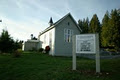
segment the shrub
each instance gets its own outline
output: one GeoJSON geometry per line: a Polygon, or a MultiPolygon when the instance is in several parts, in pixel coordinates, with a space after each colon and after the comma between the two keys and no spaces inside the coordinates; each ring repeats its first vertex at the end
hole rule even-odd
{"type": "Polygon", "coordinates": [[[49,53],[50,49],[50,47],[48,46],[45,47],[45,52],[48,53],[49,53]]]}
{"type": "Polygon", "coordinates": [[[32,47],[32,51],[36,51],[38,50],[34,47],[32,47]]]}
{"type": "Polygon", "coordinates": [[[40,52],[42,53],[44,49],[42,48],[40,48],[39,51],[40,52]]]}
{"type": "Polygon", "coordinates": [[[13,54],[14,57],[20,57],[22,52],[22,50],[21,49],[17,49],[13,54]]]}
{"type": "Polygon", "coordinates": [[[114,52],[118,52],[114,49],[106,49],[106,51],[114,52]]]}

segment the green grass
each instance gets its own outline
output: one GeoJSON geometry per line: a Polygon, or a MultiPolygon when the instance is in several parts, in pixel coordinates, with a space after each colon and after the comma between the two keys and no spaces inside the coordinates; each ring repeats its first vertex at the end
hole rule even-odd
{"type": "Polygon", "coordinates": [[[72,58],[70,57],[53,57],[46,54],[34,53],[25,53],[19,58],[14,58],[10,55],[0,55],[0,80],[120,80],[120,59],[113,59],[105,60],[101,60],[101,74],[96,74],[95,71],[95,60],[88,59],[82,58],[77,58],[77,70],[75,71],[72,70],[72,58]]]}

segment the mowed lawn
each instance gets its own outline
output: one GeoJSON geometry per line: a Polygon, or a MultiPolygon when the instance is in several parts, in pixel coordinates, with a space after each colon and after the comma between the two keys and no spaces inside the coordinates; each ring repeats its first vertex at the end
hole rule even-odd
{"type": "Polygon", "coordinates": [[[116,58],[118,59],[101,60],[101,72],[100,74],[96,74],[95,71],[95,60],[88,59],[84,58],[77,58],[77,70],[75,71],[72,70],[72,58],[70,57],[53,57],[46,54],[34,53],[23,53],[21,57],[19,58],[14,58],[10,55],[0,55],[0,80],[120,80],[120,59],[116,58]]]}

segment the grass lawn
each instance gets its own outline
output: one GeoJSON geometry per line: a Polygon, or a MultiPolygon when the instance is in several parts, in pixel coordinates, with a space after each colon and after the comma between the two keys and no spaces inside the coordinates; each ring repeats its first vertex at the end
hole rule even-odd
{"type": "Polygon", "coordinates": [[[21,57],[19,58],[14,58],[10,55],[0,55],[0,80],[120,80],[120,59],[113,59],[105,60],[101,60],[101,74],[96,74],[95,71],[95,60],[88,59],[82,58],[77,58],[77,69],[76,71],[72,71],[72,58],[70,57],[53,57],[46,54],[34,53],[23,53],[21,57]]]}

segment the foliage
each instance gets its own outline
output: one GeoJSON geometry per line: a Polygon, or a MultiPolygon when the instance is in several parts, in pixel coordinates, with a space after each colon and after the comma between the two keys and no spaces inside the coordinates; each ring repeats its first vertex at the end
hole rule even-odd
{"type": "Polygon", "coordinates": [[[10,35],[7,30],[3,30],[0,36],[0,51],[3,53],[9,53],[14,51],[18,49],[18,48],[22,48],[22,45],[23,41],[17,41],[19,40],[14,41],[12,37],[10,35]]]}
{"type": "Polygon", "coordinates": [[[85,19],[82,20],[84,21],[80,20],[79,19],[78,24],[82,31],[81,33],[88,33],[89,25],[89,19],[87,18],[85,19]]]}
{"type": "Polygon", "coordinates": [[[78,24],[79,26],[82,30],[81,34],[82,33],[100,33],[101,31],[100,23],[98,18],[96,14],[94,14],[90,22],[89,23],[89,19],[87,18],[82,20],[78,20],[78,24]]]}
{"type": "Polygon", "coordinates": [[[118,10],[114,9],[116,10],[112,10],[110,16],[108,12],[106,13],[103,19],[102,26],[102,31],[101,35],[102,41],[101,42],[103,47],[108,47],[112,46],[113,47],[117,50],[119,50],[120,46],[120,14],[119,10],[118,10]]]}
{"type": "MultiPolygon", "coordinates": [[[[97,14],[94,14],[90,22],[89,27],[89,33],[97,33],[101,36],[101,27],[99,20],[97,16],[97,14]]],[[[100,37],[99,37],[99,44],[101,48],[101,38],[102,37],[100,37]]]]}
{"type": "Polygon", "coordinates": [[[48,47],[47,45],[45,48],[46,53],[49,53],[50,49],[49,45],[48,47]]]}
{"type": "Polygon", "coordinates": [[[102,24],[100,24],[99,20],[96,14],[94,14],[91,20],[90,19],[90,23],[88,19],[85,20],[85,19],[82,20],[84,21],[80,20],[78,22],[79,27],[83,30],[82,31],[81,33],[99,33],[99,38],[101,48],[102,47],[110,48],[108,47],[114,47],[115,50],[120,51],[120,9],[116,10],[118,9],[115,9],[111,11],[111,13],[108,12],[108,10],[104,16],[103,21],[102,19],[102,24]]]}
{"type": "Polygon", "coordinates": [[[3,30],[2,34],[0,36],[0,51],[3,53],[5,53],[13,51],[14,47],[13,49],[14,41],[10,36],[7,30],[3,30]]]}
{"type": "Polygon", "coordinates": [[[101,42],[103,47],[107,47],[109,44],[108,45],[109,41],[108,35],[109,31],[109,27],[108,23],[110,18],[109,15],[109,13],[108,10],[104,16],[103,20],[102,21],[102,27],[101,32],[102,30],[101,35],[101,42]]]}
{"type": "Polygon", "coordinates": [[[89,31],[91,33],[100,33],[101,29],[99,20],[96,14],[94,14],[90,22],[89,31]]]}
{"type": "Polygon", "coordinates": [[[109,44],[110,46],[114,46],[116,49],[120,48],[120,13],[118,13],[116,9],[114,10],[113,11],[112,9],[110,18],[109,23],[109,38],[108,36],[109,40],[109,44]]]}
{"type": "Polygon", "coordinates": [[[13,45],[14,50],[21,49],[22,49],[22,45],[23,41],[22,40],[18,41],[20,40],[16,40],[15,42],[14,40],[14,47],[13,45]]]}
{"type": "Polygon", "coordinates": [[[40,52],[42,53],[44,50],[43,48],[40,48],[39,51],[40,52]]]}
{"type": "Polygon", "coordinates": [[[22,50],[20,49],[16,49],[18,50],[14,51],[13,56],[16,57],[16,58],[21,56],[22,52],[22,50]]]}

